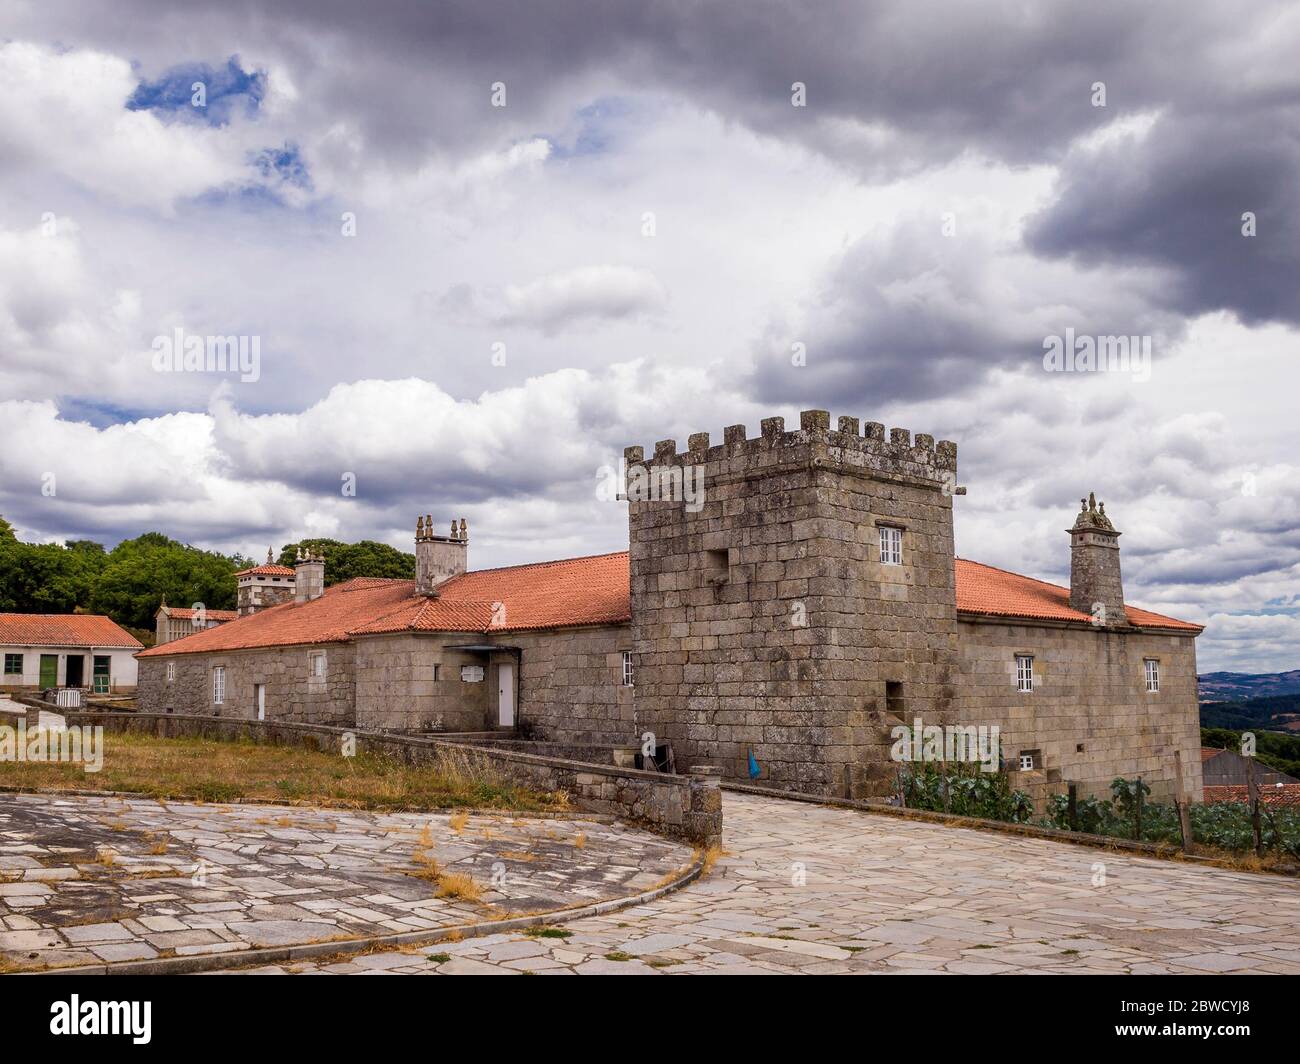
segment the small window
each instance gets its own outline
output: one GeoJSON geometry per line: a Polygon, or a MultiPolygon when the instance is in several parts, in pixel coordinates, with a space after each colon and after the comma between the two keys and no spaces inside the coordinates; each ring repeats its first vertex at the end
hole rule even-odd
{"type": "Polygon", "coordinates": [[[175,678],[175,662],[168,662],[166,665],[166,682],[173,682],[175,678]]]}
{"type": "Polygon", "coordinates": [[[706,567],[705,572],[707,582],[716,585],[726,584],[729,579],[729,552],[725,549],[711,549],[704,551],[706,567]]]}
{"type": "Polygon", "coordinates": [[[435,663],[432,667],[432,679],[437,683],[440,679],[440,664],[435,663]]]}
{"type": "Polygon", "coordinates": [[[1033,771],[1042,767],[1042,756],[1040,750],[1029,750],[1019,752],[1019,767],[1021,771],[1033,771]]]}
{"type": "Polygon", "coordinates": [[[894,565],[902,565],[901,543],[902,537],[902,528],[882,526],[879,530],[879,555],[881,564],[894,565]]]}
{"type": "Polygon", "coordinates": [[[1016,655],[1016,682],[1018,692],[1032,693],[1034,689],[1033,662],[1033,657],[1028,655],[1016,655]]]}
{"type": "Polygon", "coordinates": [[[626,687],[630,687],[634,686],[633,677],[633,660],[631,651],[624,651],[622,654],[622,685],[626,687]]]}
{"type": "Polygon", "coordinates": [[[4,662],[3,671],[5,675],[21,675],[23,672],[23,654],[16,654],[6,653],[4,656],[4,662]]]}
{"type": "Polygon", "coordinates": [[[309,655],[309,678],[314,679],[323,679],[326,675],[326,656],[324,652],[314,652],[309,655]]]}
{"type": "Polygon", "coordinates": [[[220,705],[224,703],[225,691],[225,668],[222,666],[215,666],[212,673],[213,679],[213,705],[220,705]]]}
{"type": "Polygon", "coordinates": [[[886,711],[890,714],[901,719],[905,713],[905,709],[902,682],[894,681],[886,681],[886,711]]]}
{"type": "Polygon", "coordinates": [[[1158,659],[1144,659],[1146,692],[1156,692],[1160,691],[1159,663],[1158,659]]]}

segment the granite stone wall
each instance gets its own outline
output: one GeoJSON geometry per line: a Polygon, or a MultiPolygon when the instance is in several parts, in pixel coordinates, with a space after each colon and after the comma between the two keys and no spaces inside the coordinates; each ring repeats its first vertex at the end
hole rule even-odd
{"type": "Polygon", "coordinates": [[[1173,794],[1174,750],[1181,752],[1185,791],[1192,801],[1203,800],[1194,638],[1187,636],[1096,628],[959,622],[960,666],[958,688],[958,714],[961,724],[998,725],[1013,784],[1034,792],[1062,793],[1069,782],[1079,783],[1079,794],[1108,797],[1112,778],[1142,776],[1152,787],[1152,797],[1166,799],[1173,794]],[[1015,655],[1033,655],[1034,690],[1030,693],[1016,690],[1015,655]],[[1159,661],[1160,691],[1146,691],[1144,660],[1151,657],[1159,661]],[[1018,770],[1020,752],[1040,751],[1041,767],[1027,773],[1018,770]]]}
{"type": "Polygon", "coordinates": [[[521,731],[537,739],[558,743],[596,746],[640,744],[633,687],[623,686],[623,652],[633,648],[630,626],[618,625],[544,632],[504,633],[498,641],[520,647],[521,666],[519,695],[521,731]]]}
{"type": "Polygon", "coordinates": [[[747,439],[744,426],[731,426],[717,447],[702,433],[691,436],[685,453],[671,440],[661,441],[648,459],[640,446],[627,449],[636,712],[640,727],[655,729],[672,743],[678,761],[718,764],[729,779],[746,779],[749,755],[758,761],[764,783],[799,791],[856,797],[887,793],[891,785],[888,726],[897,721],[886,698],[889,691],[931,720],[944,721],[952,713],[957,649],[951,498],[955,487],[956,445],[900,430],[841,417],[833,432],[825,411],[805,411],[798,431],[786,432],[781,418],[765,419],[759,439],[747,439]],[[901,530],[902,565],[881,564],[880,526],[901,530]],[[703,500],[661,489],[700,475],[703,500]]]}
{"type": "Polygon", "coordinates": [[[443,731],[475,731],[493,728],[497,679],[484,655],[450,648],[484,641],[470,633],[418,633],[363,637],[356,640],[356,725],[364,729],[418,732],[443,731]],[[473,681],[463,676],[476,676],[481,668],[482,680],[473,681]]]}
{"type": "Polygon", "coordinates": [[[443,760],[459,772],[469,768],[540,792],[562,791],[571,795],[580,809],[614,815],[660,833],[706,847],[722,844],[722,803],[718,776],[707,769],[687,775],[671,775],[610,765],[595,764],[436,740],[431,738],[296,723],[185,715],[87,712],[65,714],[68,726],[99,725],[110,731],[156,734],[160,737],[201,736],[225,740],[239,739],[301,745],[329,752],[341,752],[346,737],[353,741],[356,753],[370,753],[437,770],[443,760]]]}
{"type": "Polygon", "coordinates": [[[138,658],[139,668],[137,704],[142,712],[165,713],[197,713],[252,719],[256,717],[254,684],[265,684],[265,715],[267,720],[345,726],[355,724],[354,648],[351,644],[327,644],[138,658]],[[221,706],[214,703],[213,669],[220,666],[225,668],[225,696],[221,706]],[[325,655],[325,673],[322,678],[311,674],[311,654],[325,655]],[[173,679],[167,680],[168,662],[174,664],[173,679]]]}

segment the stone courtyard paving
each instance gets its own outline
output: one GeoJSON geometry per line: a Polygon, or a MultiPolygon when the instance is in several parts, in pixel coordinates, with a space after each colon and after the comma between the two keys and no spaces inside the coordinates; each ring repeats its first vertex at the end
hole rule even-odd
{"type": "Polygon", "coordinates": [[[0,969],[81,965],[216,953],[418,931],[516,916],[636,895],[683,871],[694,859],[691,848],[615,823],[595,819],[515,817],[509,813],[436,814],[388,813],[247,804],[212,804],[103,797],[0,794],[0,969]],[[438,894],[440,884],[411,874],[421,869],[417,853],[429,854],[447,873],[468,874],[483,891],[478,902],[438,894]]]}
{"type": "Polygon", "coordinates": [[[707,877],[648,905],[566,923],[544,937],[513,933],[440,944],[411,953],[383,952],[318,963],[243,969],[247,973],[485,974],[892,973],[1300,973],[1300,884],[1296,880],[1130,856],[1086,847],[729,793],[724,796],[726,855],[707,877]],[[1093,885],[1098,862],[1104,863],[1105,885],[1093,885]]]}

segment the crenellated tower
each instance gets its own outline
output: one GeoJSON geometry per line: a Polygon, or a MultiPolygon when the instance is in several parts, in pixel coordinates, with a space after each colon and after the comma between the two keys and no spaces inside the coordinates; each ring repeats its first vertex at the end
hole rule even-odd
{"type": "Polygon", "coordinates": [[[761,768],[763,783],[814,793],[860,796],[887,793],[893,781],[887,728],[900,720],[945,723],[953,712],[956,638],[952,497],[956,493],[956,444],[894,428],[842,416],[832,431],[827,411],[803,411],[798,430],[786,432],[782,418],[763,419],[760,437],[750,439],[744,426],[727,427],[721,445],[712,445],[708,433],[694,433],[681,453],[672,439],[659,442],[648,459],[640,446],[626,449],[636,712],[640,727],[672,742],[678,764],[713,762],[731,779],[744,779],[751,752],[761,768]]]}

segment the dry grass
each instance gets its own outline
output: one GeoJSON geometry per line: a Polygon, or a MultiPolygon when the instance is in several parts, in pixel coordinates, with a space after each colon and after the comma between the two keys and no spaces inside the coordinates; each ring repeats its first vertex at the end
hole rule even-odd
{"type": "Polygon", "coordinates": [[[168,848],[168,843],[165,841],[157,841],[151,845],[147,852],[151,855],[162,855],[166,853],[168,848]]]}
{"type": "Polygon", "coordinates": [[[393,811],[468,807],[549,812],[568,808],[563,796],[533,792],[500,779],[475,751],[449,750],[431,765],[408,765],[367,753],[350,758],[294,746],[191,738],[162,738],[138,734],[105,734],[104,767],[99,773],[83,773],[80,764],[0,761],[0,787],[22,790],[65,791],[71,790],[135,792],[159,799],[219,802],[247,799],[393,811]]]}
{"type": "Polygon", "coordinates": [[[418,850],[412,853],[412,860],[415,865],[415,870],[407,873],[417,878],[425,879],[430,881],[437,882],[443,874],[440,866],[434,855],[422,850],[418,850]]]}
{"type": "Polygon", "coordinates": [[[438,878],[437,897],[457,898],[472,903],[478,903],[482,901],[483,888],[467,874],[461,873],[445,873],[438,878]]]}
{"type": "Polygon", "coordinates": [[[573,841],[573,847],[580,850],[586,847],[587,837],[584,831],[579,831],[573,841]]]}
{"type": "Polygon", "coordinates": [[[469,819],[469,814],[463,810],[458,810],[449,816],[449,826],[454,833],[461,834],[469,819]]]}
{"type": "Polygon", "coordinates": [[[719,858],[730,855],[721,845],[715,844],[703,850],[696,850],[697,857],[702,863],[701,876],[707,876],[711,871],[719,858]]]}

